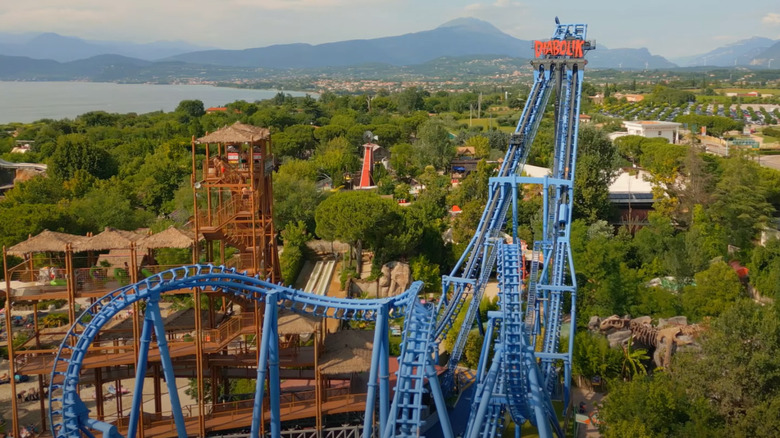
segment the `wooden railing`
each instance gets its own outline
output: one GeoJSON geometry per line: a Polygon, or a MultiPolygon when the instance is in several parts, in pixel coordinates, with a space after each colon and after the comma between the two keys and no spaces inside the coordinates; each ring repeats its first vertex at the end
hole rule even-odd
{"type": "Polygon", "coordinates": [[[202,341],[206,343],[215,343],[221,346],[226,343],[232,340],[246,327],[254,326],[254,316],[250,313],[237,315],[230,318],[224,322],[217,328],[203,331],[201,337],[202,341]]]}
{"type": "MultiPolygon", "coordinates": [[[[206,423],[213,418],[220,418],[224,420],[227,416],[231,421],[238,420],[244,420],[251,421],[254,399],[208,405],[204,406],[204,415],[206,423]]],[[[311,408],[313,410],[306,416],[314,416],[313,408],[317,405],[313,390],[302,392],[290,392],[282,393],[280,397],[280,414],[284,417],[296,411],[300,413],[301,409],[311,408]]],[[[366,401],[366,393],[356,394],[349,393],[348,388],[337,388],[339,394],[331,395],[327,392],[333,389],[326,389],[326,403],[333,402],[338,402],[339,409],[351,405],[364,406],[366,401]]],[[[171,410],[154,414],[145,414],[144,428],[150,428],[164,426],[173,429],[175,424],[171,410]]],[[[199,415],[198,404],[181,406],[186,421],[194,420],[199,415]]],[[[106,421],[114,423],[117,427],[126,429],[129,420],[126,416],[117,419],[107,417],[106,421]]],[[[269,401],[266,397],[263,404],[267,411],[269,405],[269,401]]],[[[327,414],[328,409],[322,411],[327,414]]],[[[243,424],[236,424],[237,428],[243,424]]]]}

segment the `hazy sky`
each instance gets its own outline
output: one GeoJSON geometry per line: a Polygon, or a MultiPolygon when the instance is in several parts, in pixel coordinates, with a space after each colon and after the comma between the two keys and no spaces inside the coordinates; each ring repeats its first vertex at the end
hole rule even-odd
{"type": "Polygon", "coordinates": [[[747,3],[704,0],[662,0],[634,2],[624,0],[536,1],[493,0],[481,2],[458,0],[32,0],[23,1],[2,0],[0,11],[0,30],[7,33],[37,32],[46,31],[92,39],[133,41],[141,43],[162,40],[182,40],[202,45],[234,49],[266,46],[270,44],[304,42],[313,44],[351,39],[367,39],[428,30],[457,17],[475,17],[488,21],[506,33],[522,39],[543,39],[551,35],[556,14],[564,22],[588,23],[589,37],[610,48],[629,47],[647,47],[654,54],[671,57],[695,54],[744,38],[758,35],[780,40],[780,2],[776,0],[752,0],[747,3]]]}

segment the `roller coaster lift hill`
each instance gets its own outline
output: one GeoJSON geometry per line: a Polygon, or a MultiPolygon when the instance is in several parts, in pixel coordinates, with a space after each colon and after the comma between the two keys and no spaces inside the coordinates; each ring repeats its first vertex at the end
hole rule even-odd
{"type": "Polygon", "coordinates": [[[538,429],[540,437],[564,436],[551,400],[561,398],[568,409],[570,402],[571,359],[576,321],[576,286],[570,240],[580,101],[586,52],[596,47],[586,39],[587,24],[560,24],[557,17],[555,31],[550,41],[535,41],[534,82],[497,176],[489,179],[489,197],[474,235],[451,273],[442,279],[442,298],[434,305],[417,299],[423,285],[417,281],[406,291],[391,298],[359,300],[316,295],[269,282],[219,266],[193,265],[171,269],[110,293],[86,309],[66,335],[57,354],[50,380],[50,417],[53,436],[59,438],[92,437],[95,430],[105,437],[121,437],[116,425],[93,419],[78,394],[79,378],[88,349],[106,323],[137,301],[145,303],[134,390],[126,437],[136,438],[142,410],[143,381],[146,375],[150,348],[156,345],[171,404],[176,433],[181,438],[188,436],[175,382],[175,375],[159,305],[161,294],[178,289],[216,290],[265,304],[250,436],[259,437],[264,412],[270,412],[270,436],[281,436],[279,356],[277,317],[280,308],[314,316],[374,323],[375,327],[362,436],[405,437],[432,436],[482,438],[500,436],[509,417],[518,427],[529,420],[538,429]],[[528,184],[541,186],[543,227],[535,242],[526,278],[522,251],[517,236],[519,186],[528,184]],[[540,178],[520,176],[551,95],[554,95],[554,156],[551,175],[540,178]],[[484,337],[480,361],[473,382],[465,382],[458,366],[469,334],[475,323],[484,337]],[[389,321],[404,316],[403,337],[394,390],[389,387],[389,321]],[[499,310],[488,313],[488,321],[480,321],[478,310],[486,285],[495,269],[499,284],[499,310]],[[472,396],[460,401],[471,403],[467,423],[449,417],[447,400],[455,398],[457,389],[469,386],[472,396]],[[439,346],[450,335],[454,340],[444,372],[435,368],[439,363],[439,346]],[[506,243],[502,237],[510,207],[512,211],[512,243],[506,243]],[[568,346],[560,345],[563,314],[569,313],[568,346]],[[270,407],[263,406],[267,379],[270,407]],[[457,327],[454,322],[462,315],[462,325],[457,327]],[[571,303],[567,313],[563,303],[571,303]],[[435,414],[425,416],[434,407],[435,414]]]}

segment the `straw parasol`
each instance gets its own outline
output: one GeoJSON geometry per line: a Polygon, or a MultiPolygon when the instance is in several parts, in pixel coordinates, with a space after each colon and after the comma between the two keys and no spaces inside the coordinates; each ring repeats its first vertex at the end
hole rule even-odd
{"type": "Polygon", "coordinates": [[[129,248],[132,242],[140,240],[143,236],[130,231],[120,230],[108,227],[106,227],[103,232],[91,237],[86,238],[74,244],[73,247],[75,252],[88,251],[98,251],[110,249],[118,249],[129,248]]]}
{"type": "Polygon", "coordinates": [[[8,253],[14,255],[20,256],[28,253],[39,252],[65,252],[66,245],[70,243],[74,245],[78,244],[83,241],[87,237],[76,235],[46,230],[32,237],[9,248],[8,253]]]}
{"type": "Polygon", "coordinates": [[[374,332],[366,330],[343,330],[326,337],[324,352],[320,357],[320,372],[325,375],[339,375],[366,372],[370,370],[373,345],[374,332]]]}
{"type": "Polygon", "coordinates": [[[161,232],[144,237],[136,242],[137,246],[142,249],[169,248],[188,248],[192,246],[194,242],[193,238],[186,233],[172,226],[161,232]]]}
{"type": "Polygon", "coordinates": [[[278,315],[278,335],[297,335],[315,333],[318,322],[317,318],[307,315],[298,314],[294,312],[286,310],[279,310],[278,315]]]}
{"type": "Polygon", "coordinates": [[[224,127],[214,132],[197,139],[197,143],[251,143],[270,138],[270,131],[267,129],[241,123],[237,122],[232,125],[224,127]]]}

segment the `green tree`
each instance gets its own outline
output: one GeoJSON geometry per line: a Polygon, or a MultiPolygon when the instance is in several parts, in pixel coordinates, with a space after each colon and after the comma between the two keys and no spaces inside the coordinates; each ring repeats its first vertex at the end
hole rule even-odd
{"type": "Polygon", "coordinates": [[[147,156],[132,180],[134,185],[134,189],[141,203],[154,213],[171,212],[171,207],[165,205],[171,201],[176,190],[187,181],[191,171],[190,155],[184,142],[170,141],[159,146],[153,154],[147,156]]]}
{"type": "Polygon", "coordinates": [[[751,261],[749,265],[751,282],[758,292],[764,296],[776,299],[780,299],[780,239],[775,238],[768,240],[764,246],[759,246],[754,249],[751,255],[751,261]]]}
{"type": "Polygon", "coordinates": [[[200,100],[182,100],[178,105],[175,111],[180,113],[185,114],[191,117],[202,117],[205,113],[204,103],[200,100]]]}
{"type": "Polygon", "coordinates": [[[411,259],[410,264],[412,272],[412,279],[424,282],[424,291],[431,293],[441,293],[441,277],[439,265],[430,262],[425,255],[420,255],[411,259]]]}
{"type": "Polygon", "coordinates": [[[694,319],[699,319],[705,316],[718,316],[739,298],[742,292],[742,286],[736,273],[729,265],[722,261],[715,261],[707,269],[694,275],[695,286],[686,286],[683,291],[682,302],[685,314],[694,319]]]}
{"type": "Polygon", "coordinates": [[[405,143],[399,143],[390,148],[390,166],[395,172],[400,179],[407,180],[412,176],[416,174],[417,170],[415,166],[414,148],[411,144],[405,143]]]}
{"type": "Polygon", "coordinates": [[[745,156],[731,156],[724,164],[724,171],[721,179],[717,184],[713,203],[710,208],[715,222],[721,225],[726,233],[729,244],[742,248],[750,247],[752,239],[771,217],[774,210],[767,201],[766,192],[759,178],[759,167],[755,162],[749,161],[745,156]]]}
{"type": "Polygon", "coordinates": [[[603,131],[591,127],[583,126],[579,132],[578,152],[574,191],[574,215],[592,222],[609,218],[611,211],[611,205],[609,201],[609,185],[615,176],[616,158],[615,149],[603,131]]]}
{"type": "Polygon", "coordinates": [[[659,372],[650,377],[638,378],[623,384],[618,383],[611,385],[610,396],[606,397],[599,412],[600,430],[606,438],[647,437],[718,436],[721,423],[704,398],[690,398],[684,388],[676,384],[667,373],[659,372]]]}
{"type": "Polygon", "coordinates": [[[274,175],[274,222],[277,230],[284,230],[288,224],[302,222],[306,224],[307,230],[313,232],[316,226],[314,213],[317,207],[325,198],[325,194],[318,188],[313,180],[301,178],[291,172],[282,171],[286,164],[274,175]]]}
{"type": "Polygon", "coordinates": [[[70,217],[64,209],[57,205],[49,204],[23,204],[8,207],[0,208],[0,243],[10,246],[25,240],[31,235],[36,235],[46,229],[53,231],[68,231],[73,225],[70,217]]]}
{"type": "Polygon", "coordinates": [[[316,234],[326,240],[339,240],[347,243],[356,249],[357,260],[361,260],[363,244],[373,249],[377,249],[379,243],[389,234],[396,230],[400,220],[399,207],[393,201],[381,198],[374,193],[366,191],[348,191],[337,193],[323,201],[317,208],[315,213],[316,225],[316,234]]]}
{"type": "Polygon", "coordinates": [[[319,146],[313,158],[315,164],[319,170],[332,178],[333,185],[337,186],[342,184],[347,173],[351,173],[359,169],[360,161],[349,142],[343,137],[339,137],[328,142],[327,144],[319,146]]]}
{"type": "Polygon", "coordinates": [[[274,148],[274,152],[280,156],[288,156],[300,158],[310,155],[314,150],[316,143],[313,126],[303,125],[293,125],[286,128],[284,132],[272,134],[272,139],[274,148]]]}
{"type": "Polygon", "coordinates": [[[424,97],[427,93],[422,89],[418,87],[409,87],[399,94],[398,95],[398,108],[401,113],[407,114],[424,108],[424,97]]]}
{"type": "Polygon", "coordinates": [[[153,217],[153,213],[138,208],[131,196],[132,191],[129,185],[113,177],[113,179],[100,181],[95,187],[81,198],[73,200],[70,205],[71,214],[82,232],[100,232],[106,227],[112,227],[125,230],[132,230],[149,225],[153,217]]]}
{"type": "Polygon", "coordinates": [[[464,146],[470,147],[474,147],[475,151],[475,156],[478,158],[488,158],[490,154],[490,140],[486,137],[480,135],[476,135],[469,138],[465,141],[464,146]]]}
{"type": "Polygon", "coordinates": [[[630,336],[627,345],[622,346],[623,359],[622,368],[622,373],[624,377],[630,380],[637,376],[647,375],[647,371],[643,362],[647,361],[651,358],[647,354],[647,350],[640,348],[635,348],[633,345],[633,336],[630,336]]]}
{"type": "Polygon", "coordinates": [[[687,258],[687,263],[691,266],[693,271],[697,272],[706,269],[710,261],[717,257],[726,255],[727,249],[727,245],[726,234],[721,225],[713,222],[708,213],[701,205],[693,205],[692,219],[689,231],[684,235],[687,258]]]}
{"type": "Polygon", "coordinates": [[[306,248],[305,243],[311,239],[311,235],[307,232],[307,225],[302,221],[298,221],[300,222],[287,224],[286,228],[281,232],[284,244],[284,249],[280,256],[280,267],[283,284],[292,285],[293,286],[304,263],[304,257],[306,248]]]}
{"type": "Polygon", "coordinates": [[[68,196],[62,182],[56,178],[41,176],[36,176],[26,181],[22,181],[15,184],[14,187],[6,192],[2,205],[5,206],[19,206],[27,204],[55,204],[59,201],[68,196]]]}
{"type": "Polygon", "coordinates": [[[575,336],[574,348],[572,354],[572,371],[574,375],[581,376],[589,380],[596,376],[606,380],[618,377],[621,372],[622,360],[620,352],[618,350],[610,348],[609,343],[603,336],[595,335],[587,331],[580,331],[575,336]]]}
{"type": "Polygon", "coordinates": [[[83,170],[98,178],[104,179],[116,174],[116,167],[108,153],[104,150],[89,143],[83,134],[68,134],[58,138],[57,146],[50,160],[51,166],[50,170],[52,176],[65,180],[72,178],[77,170],[83,170]]]}
{"type": "Polygon", "coordinates": [[[420,167],[424,167],[428,165],[432,165],[437,169],[442,170],[446,168],[455,154],[455,149],[451,141],[449,131],[442,120],[433,118],[427,121],[420,127],[418,134],[418,139],[414,146],[420,167]]]}
{"type": "Polygon", "coordinates": [[[778,429],[778,417],[762,416],[776,411],[780,393],[778,382],[780,374],[780,313],[776,304],[760,305],[745,299],[733,305],[714,321],[700,340],[701,351],[678,352],[672,363],[672,373],[680,388],[685,388],[690,399],[704,399],[709,401],[714,409],[726,421],[723,436],[775,436],[778,429]],[[762,418],[758,422],[752,423],[758,418],[762,418]]]}

